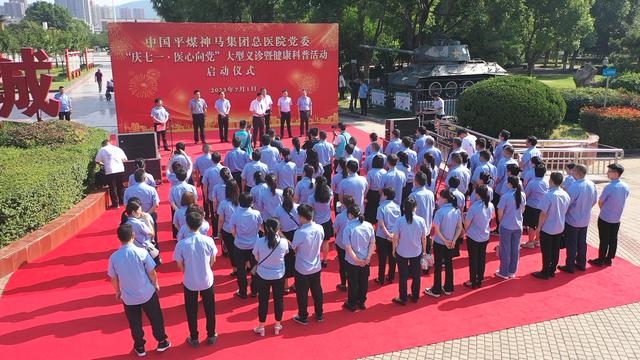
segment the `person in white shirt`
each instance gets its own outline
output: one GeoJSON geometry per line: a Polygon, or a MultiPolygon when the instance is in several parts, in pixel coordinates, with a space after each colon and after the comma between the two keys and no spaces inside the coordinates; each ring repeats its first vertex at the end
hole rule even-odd
{"type": "Polygon", "coordinates": [[[191,112],[192,116],[193,123],[194,139],[195,143],[198,144],[198,132],[201,141],[205,144],[205,136],[204,131],[206,111],[208,107],[204,99],[201,98],[200,90],[194,90],[193,94],[194,96],[189,103],[189,108],[191,112]]]}
{"type": "Polygon", "coordinates": [[[108,138],[102,142],[102,147],[98,152],[95,158],[95,162],[99,164],[103,164],[107,180],[112,206],[112,208],[119,208],[120,205],[124,205],[124,161],[128,160],[123,150],[111,144],[110,140],[108,138]]]}
{"type": "Polygon", "coordinates": [[[300,136],[306,135],[308,133],[309,123],[310,119],[312,115],[312,103],[311,98],[307,94],[307,90],[302,88],[302,96],[298,97],[297,105],[299,109],[300,117],[300,136]]]}
{"type": "Polygon", "coordinates": [[[339,73],[338,84],[340,96],[339,99],[341,100],[345,100],[345,93],[347,86],[344,76],[341,70],[339,70],[339,73]]]}
{"type": "Polygon", "coordinates": [[[154,121],[154,130],[157,135],[157,143],[158,149],[160,146],[161,137],[162,138],[163,146],[165,151],[170,151],[167,143],[166,134],[166,127],[169,120],[169,114],[163,106],[163,102],[161,98],[156,98],[154,102],[156,104],[151,111],[151,116],[154,121]]]}
{"type": "Polygon", "coordinates": [[[280,138],[283,139],[284,137],[284,126],[286,121],[287,131],[290,138],[292,137],[291,124],[291,113],[292,99],[288,96],[288,92],[286,89],[282,91],[282,96],[278,99],[278,103],[277,103],[280,114],[280,138]]]}
{"type": "Polygon", "coordinates": [[[444,100],[438,95],[434,95],[433,98],[433,102],[434,100],[433,106],[436,112],[436,119],[442,119],[445,115],[444,104],[444,100]]]}
{"type": "Polygon", "coordinates": [[[263,106],[265,110],[265,124],[266,130],[267,132],[270,128],[270,118],[273,102],[271,96],[267,94],[267,92],[266,88],[262,88],[260,92],[262,95],[262,100],[263,106]]]}
{"type": "Polygon", "coordinates": [[[457,135],[462,141],[462,143],[461,148],[470,156],[472,156],[475,152],[475,143],[477,139],[477,137],[472,134],[471,134],[465,129],[460,129],[457,131],[457,135]]]}
{"type": "Polygon", "coordinates": [[[229,119],[229,115],[231,107],[230,100],[226,99],[225,92],[221,90],[220,94],[220,98],[215,102],[215,107],[218,113],[218,124],[221,142],[229,142],[228,137],[229,119]]]}
{"type": "Polygon", "coordinates": [[[252,134],[253,148],[255,148],[257,140],[265,133],[265,119],[266,109],[262,94],[261,92],[256,94],[256,98],[251,102],[249,110],[252,114],[253,117],[252,122],[252,126],[253,130],[252,134]]]}

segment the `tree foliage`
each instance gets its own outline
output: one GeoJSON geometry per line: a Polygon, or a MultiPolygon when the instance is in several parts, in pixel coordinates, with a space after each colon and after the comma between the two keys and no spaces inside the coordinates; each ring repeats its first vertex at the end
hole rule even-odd
{"type": "Polygon", "coordinates": [[[61,30],[69,30],[72,19],[71,15],[64,7],[43,1],[39,1],[30,5],[26,10],[25,19],[29,21],[32,21],[40,25],[44,22],[48,23],[48,27],[52,27],[61,30]]]}

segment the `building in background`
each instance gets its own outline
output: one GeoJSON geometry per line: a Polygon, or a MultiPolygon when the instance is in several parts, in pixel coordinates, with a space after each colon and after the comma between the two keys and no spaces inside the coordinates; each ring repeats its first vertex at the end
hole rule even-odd
{"type": "Polygon", "coordinates": [[[20,20],[24,18],[27,6],[27,0],[7,0],[2,7],[2,15],[3,15],[12,20],[20,20]]]}
{"type": "Polygon", "coordinates": [[[134,8],[132,9],[133,15],[133,19],[137,19],[135,20],[141,19],[145,19],[145,13],[143,8],[134,8]]]}
{"type": "Polygon", "coordinates": [[[93,6],[93,0],[55,0],[55,4],[63,7],[67,9],[72,17],[85,21],[93,30],[93,25],[94,23],[92,18],[93,12],[92,8],[93,6]]]}

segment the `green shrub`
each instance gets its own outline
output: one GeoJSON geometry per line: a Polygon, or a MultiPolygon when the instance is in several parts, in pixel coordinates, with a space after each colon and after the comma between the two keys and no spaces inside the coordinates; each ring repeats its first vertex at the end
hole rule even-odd
{"type": "Polygon", "coordinates": [[[622,89],[631,92],[636,93],[640,93],[640,73],[633,73],[629,72],[615,78],[610,83],[610,87],[614,89],[622,89]]]}
{"type": "Polygon", "coordinates": [[[542,138],[548,138],[554,129],[559,125],[565,114],[566,106],[564,101],[557,90],[551,88],[539,81],[528,77],[520,76],[503,76],[483,81],[471,87],[462,94],[457,105],[458,117],[463,125],[477,131],[490,135],[497,135],[501,129],[509,129],[514,137],[525,137],[529,135],[535,135],[542,138]]]}
{"type": "Polygon", "coordinates": [[[600,143],[627,149],[635,149],[640,148],[640,110],[629,107],[616,107],[600,108],[588,107],[583,109],[580,114],[581,123],[585,129],[600,136],[600,143]]]}
{"type": "Polygon", "coordinates": [[[9,126],[6,130],[6,136],[0,138],[0,146],[14,146],[24,148],[29,148],[37,146],[69,145],[83,143],[89,132],[90,129],[78,123],[66,121],[54,120],[56,121],[38,122],[24,126],[17,125],[9,126]]]}
{"type": "MultiPolygon", "coordinates": [[[[580,88],[576,89],[566,89],[560,90],[561,94],[567,105],[567,109],[564,122],[577,123],[579,120],[580,110],[584,107],[602,107],[604,104],[605,94],[607,90],[603,88],[580,88]]],[[[640,95],[635,95],[616,90],[609,89],[607,96],[607,105],[616,106],[627,106],[640,108],[640,95]]]]}
{"type": "MultiPolygon", "coordinates": [[[[54,141],[55,146],[34,146],[29,148],[9,147],[0,147],[0,247],[5,245],[44,225],[72,207],[94,188],[94,176],[96,169],[93,160],[101,142],[107,136],[103,130],[85,128],[81,125],[75,124],[70,126],[78,129],[83,128],[85,134],[81,143],[63,145],[54,141]]],[[[48,130],[53,139],[60,139],[56,131],[62,126],[57,121],[16,127],[20,129],[20,135],[35,130],[41,131],[48,130]]],[[[36,143],[45,138],[40,134],[34,134],[35,141],[25,141],[26,145],[36,143]]],[[[8,129],[1,129],[0,133],[16,131],[13,126],[8,129]]],[[[76,132],[68,138],[73,141],[77,140],[78,134],[76,132]]]]}

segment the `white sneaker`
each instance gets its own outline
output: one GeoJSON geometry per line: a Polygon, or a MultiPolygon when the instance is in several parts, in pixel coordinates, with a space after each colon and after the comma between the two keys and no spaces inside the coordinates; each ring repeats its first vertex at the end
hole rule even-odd
{"type": "Polygon", "coordinates": [[[431,288],[426,288],[424,291],[425,294],[432,297],[437,298],[438,298],[442,295],[440,294],[433,293],[431,288]]]}
{"type": "Polygon", "coordinates": [[[499,270],[495,272],[495,276],[505,280],[509,280],[510,278],[510,276],[506,275],[508,276],[503,275],[499,273],[499,270]]]}

